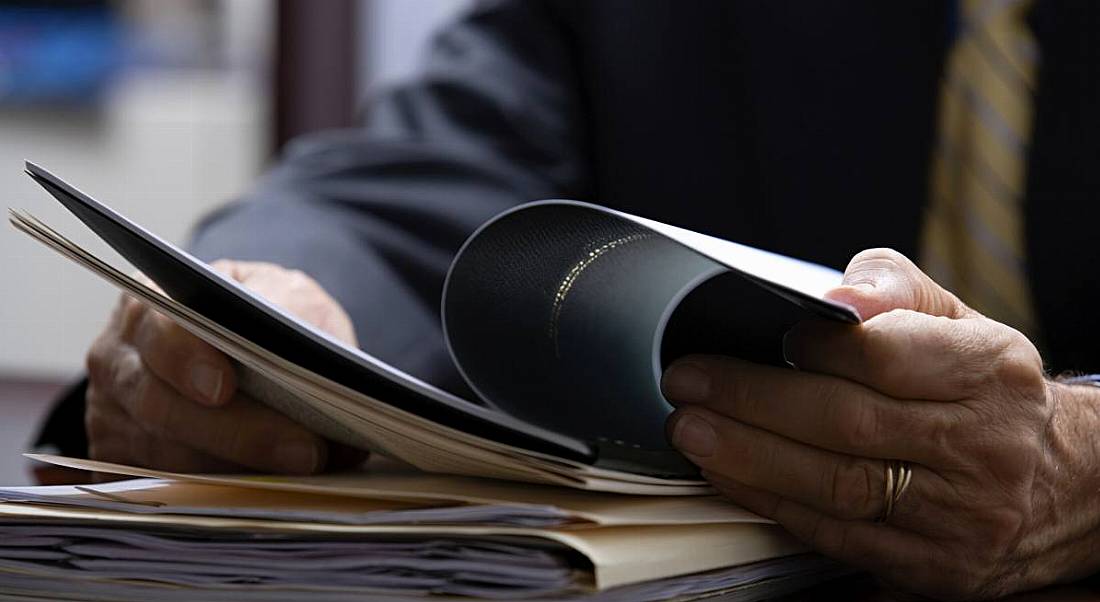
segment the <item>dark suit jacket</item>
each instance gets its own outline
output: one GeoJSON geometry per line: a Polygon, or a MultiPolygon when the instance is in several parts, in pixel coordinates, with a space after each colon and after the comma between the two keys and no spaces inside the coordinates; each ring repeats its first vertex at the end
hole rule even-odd
{"type": "MultiPolygon", "coordinates": [[[[508,206],[534,199],[560,197],[582,199],[843,269],[855,251],[889,245],[913,257],[928,187],[939,79],[951,35],[953,2],[857,0],[842,2],[694,0],[519,0],[488,3],[437,37],[421,78],[380,95],[368,108],[364,128],[313,135],[290,146],[283,161],[246,198],[205,219],[192,245],[199,256],[272,261],[309,272],[349,310],[364,348],[403,369],[452,389],[464,389],[443,350],[438,314],[441,283],[452,254],[477,225],[508,206]]],[[[1041,63],[1026,204],[1028,258],[1048,361],[1053,370],[1100,371],[1100,279],[1090,273],[1100,260],[1093,232],[1100,219],[1100,75],[1100,14],[1093,0],[1038,1],[1030,20],[1040,46],[1041,63]]],[[[80,395],[75,395],[58,428],[79,429],[80,395]]]]}

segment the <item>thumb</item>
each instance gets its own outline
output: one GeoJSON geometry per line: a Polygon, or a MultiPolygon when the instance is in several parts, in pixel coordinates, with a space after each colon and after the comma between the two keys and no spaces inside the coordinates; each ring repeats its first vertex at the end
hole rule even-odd
{"type": "Polygon", "coordinates": [[[895,309],[906,309],[936,316],[959,318],[969,315],[973,312],[953,294],[937,284],[904,255],[891,249],[877,248],[863,251],[855,255],[847,267],[841,285],[825,294],[828,299],[847,304],[855,308],[864,320],[895,309]]]}

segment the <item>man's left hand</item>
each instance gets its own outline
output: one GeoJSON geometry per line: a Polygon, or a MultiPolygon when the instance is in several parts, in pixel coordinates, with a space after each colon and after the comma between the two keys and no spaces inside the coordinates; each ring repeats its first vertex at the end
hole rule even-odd
{"type": "Polygon", "coordinates": [[[868,250],[854,257],[842,285],[827,296],[855,307],[865,321],[857,326],[821,321],[801,322],[784,339],[784,355],[798,370],[759,365],[725,357],[691,356],[674,363],[664,375],[664,394],[678,408],[667,423],[670,439],[726,497],[774,520],[824,554],[870,570],[896,585],[926,594],[954,598],[986,597],[1086,575],[1100,567],[1097,550],[1100,510],[1095,498],[1100,482],[1100,412],[1096,390],[1049,381],[1035,346],[1020,332],[980,315],[929,279],[904,256],[889,250],[868,250]],[[908,461],[913,478],[886,522],[881,522],[887,497],[886,462],[908,461]]]}

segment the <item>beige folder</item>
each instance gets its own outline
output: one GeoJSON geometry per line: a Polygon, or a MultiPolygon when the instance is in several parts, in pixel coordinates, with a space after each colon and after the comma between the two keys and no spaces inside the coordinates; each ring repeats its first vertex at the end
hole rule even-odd
{"type": "MultiPolygon", "coordinates": [[[[772,522],[741,508],[718,496],[644,496],[615,494],[500,480],[428,473],[382,458],[373,458],[362,471],[311,476],[186,474],[89,460],[41,454],[26,454],[28,458],[74,469],[128,476],[165,479],[189,483],[223,486],[233,491],[237,488],[330,496],[325,507],[333,507],[332,498],[351,498],[345,502],[350,507],[355,504],[354,499],[366,499],[380,505],[382,501],[410,504],[523,504],[553,506],[570,513],[577,525],[621,526],[744,523],[768,524],[772,522]]],[[[143,494],[131,493],[126,495],[138,501],[181,502],[187,498],[159,499],[155,491],[143,494]]],[[[245,500],[257,499],[245,491],[237,491],[235,505],[246,505],[245,500]]],[[[282,504],[289,503],[290,499],[271,498],[282,504]]],[[[296,498],[305,504],[307,498],[296,498]]]]}

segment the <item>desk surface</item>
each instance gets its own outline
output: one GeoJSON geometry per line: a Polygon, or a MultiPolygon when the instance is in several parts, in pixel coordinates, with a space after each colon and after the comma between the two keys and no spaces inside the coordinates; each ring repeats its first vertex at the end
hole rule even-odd
{"type": "Polygon", "coordinates": [[[27,461],[20,455],[28,450],[29,442],[35,435],[38,426],[52,405],[52,401],[63,388],[63,384],[51,382],[22,380],[0,377],[0,485],[22,485],[33,484],[27,461]]]}

